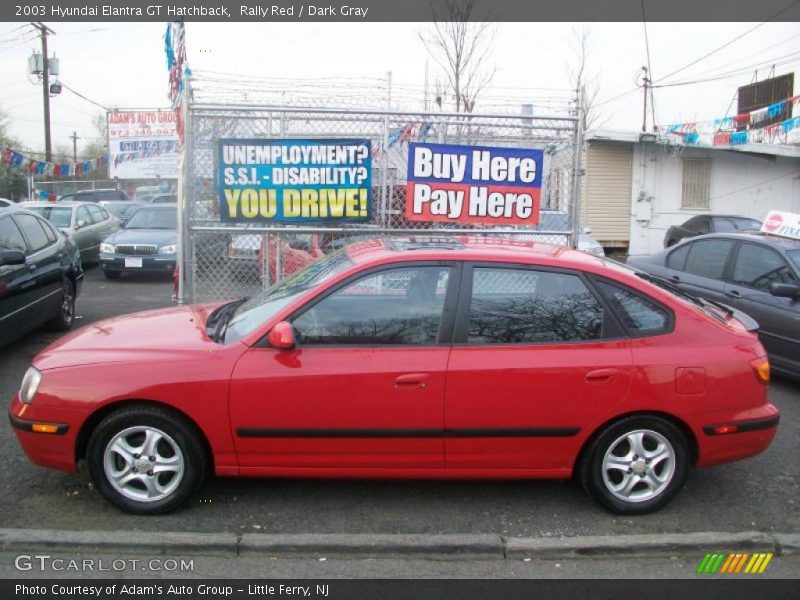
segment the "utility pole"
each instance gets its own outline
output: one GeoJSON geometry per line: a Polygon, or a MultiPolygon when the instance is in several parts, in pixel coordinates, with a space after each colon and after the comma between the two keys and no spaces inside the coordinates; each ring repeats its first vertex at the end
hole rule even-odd
{"type": "Polygon", "coordinates": [[[72,138],[73,144],[73,163],[77,163],[77,140],[80,139],[77,135],[78,134],[74,131],[72,135],[68,137],[72,138]]]}
{"type": "Polygon", "coordinates": [[[47,34],[55,34],[54,31],[40,22],[30,24],[40,32],[42,47],[42,82],[44,109],[45,149],[46,162],[51,162],[52,158],[50,130],[50,109],[49,100],[50,96],[49,85],[49,63],[47,45],[47,34]]]}
{"type": "Polygon", "coordinates": [[[643,96],[644,102],[643,115],[643,119],[641,131],[646,132],[647,103],[648,87],[650,81],[648,77],[648,71],[647,67],[643,66],[642,70],[644,74],[643,79],[643,89],[644,93],[643,96]]]}

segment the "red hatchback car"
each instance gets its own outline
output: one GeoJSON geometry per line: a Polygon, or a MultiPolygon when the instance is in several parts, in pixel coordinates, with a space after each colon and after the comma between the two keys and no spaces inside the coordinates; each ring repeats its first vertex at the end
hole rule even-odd
{"type": "Polygon", "coordinates": [[[116,507],[138,514],[164,513],[184,503],[197,491],[208,471],[224,476],[422,478],[577,478],[606,509],[623,514],[645,513],[666,505],[683,486],[688,469],[747,458],[766,450],[775,435],[780,413],[767,399],[769,365],[750,319],[723,306],[678,295],[623,265],[559,246],[476,237],[459,239],[394,238],[359,242],[316,261],[287,280],[252,298],[223,304],[180,307],[128,315],[88,325],[56,342],[35,358],[9,411],[24,452],[38,465],[70,471],[84,458],[97,490],[116,507]]]}

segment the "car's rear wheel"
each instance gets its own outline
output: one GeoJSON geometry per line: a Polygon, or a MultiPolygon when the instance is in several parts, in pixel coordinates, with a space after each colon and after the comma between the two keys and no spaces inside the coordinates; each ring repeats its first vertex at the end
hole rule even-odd
{"type": "Polygon", "coordinates": [[[112,271],[106,270],[105,269],[104,274],[107,279],[113,279],[115,280],[120,278],[121,276],[121,272],[119,271],[112,271]]]}
{"type": "Polygon", "coordinates": [[[96,488],[111,504],[127,512],[138,514],[161,514],[171,511],[187,502],[202,484],[208,463],[206,450],[201,436],[189,422],[171,411],[158,407],[140,405],[123,408],[107,416],[92,433],[87,448],[87,460],[89,473],[96,488]]]}
{"type": "Polygon", "coordinates": [[[689,451],[685,436],[674,424],[662,418],[653,416],[633,416],[613,424],[600,433],[587,448],[580,466],[579,477],[584,487],[597,502],[614,513],[628,515],[643,514],[655,511],[669,503],[681,490],[687,477],[689,464],[689,451]]]}
{"type": "Polygon", "coordinates": [[[53,331],[66,331],[70,329],[74,321],[75,309],[75,289],[71,279],[65,278],[62,282],[62,296],[57,315],[45,324],[47,328],[53,331]]]}

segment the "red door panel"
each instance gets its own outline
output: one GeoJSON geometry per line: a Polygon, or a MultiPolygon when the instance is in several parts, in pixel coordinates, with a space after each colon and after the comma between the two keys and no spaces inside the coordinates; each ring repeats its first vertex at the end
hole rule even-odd
{"type": "Polygon", "coordinates": [[[444,463],[443,420],[444,386],[449,347],[326,347],[316,346],[287,351],[252,348],[237,364],[232,378],[230,400],[231,419],[240,465],[244,467],[417,468],[441,468],[444,463]]]}
{"type": "Polygon", "coordinates": [[[446,462],[448,468],[527,468],[546,469],[561,468],[571,464],[580,439],[579,430],[611,409],[625,398],[631,385],[631,352],[628,340],[566,344],[467,346],[455,347],[451,352],[446,397],[446,462]],[[496,430],[497,437],[469,437],[469,429],[496,430]]]}

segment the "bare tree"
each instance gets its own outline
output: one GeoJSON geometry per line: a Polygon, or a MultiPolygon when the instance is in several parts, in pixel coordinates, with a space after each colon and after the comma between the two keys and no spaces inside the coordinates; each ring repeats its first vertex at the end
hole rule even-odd
{"type": "Polygon", "coordinates": [[[473,22],[476,0],[430,0],[431,22],[428,29],[418,35],[431,56],[443,71],[449,88],[453,94],[456,112],[472,112],[479,95],[491,81],[496,71],[495,67],[486,65],[494,37],[494,30],[489,22],[473,22]]]}
{"type": "Polygon", "coordinates": [[[573,38],[572,49],[574,57],[572,62],[566,62],[565,67],[571,88],[577,92],[582,87],[584,91],[584,131],[595,127],[602,126],[608,119],[601,116],[598,104],[598,98],[600,90],[600,80],[598,72],[590,73],[588,65],[588,60],[592,50],[590,46],[591,30],[585,26],[579,30],[573,27],[573,38]]]}

